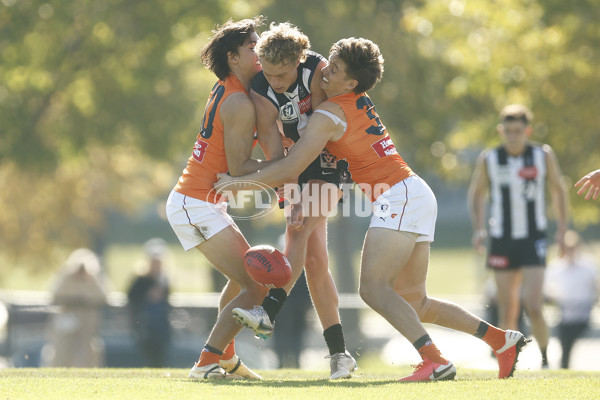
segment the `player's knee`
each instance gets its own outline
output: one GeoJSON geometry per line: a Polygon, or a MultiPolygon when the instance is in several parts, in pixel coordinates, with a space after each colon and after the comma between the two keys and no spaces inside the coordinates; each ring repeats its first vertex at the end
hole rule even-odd
{"type": "Polygon", "coordinates": [[[320,254],[307,254],[305,261],[305,268],[307,273],[311,273],[328,272],[328,259],[327,254],[322,255],[320,254]]]}
{"type": "Polygon", "coordinates": [[[541,305],[537,304],[529,305],[525,304],[524,307],[528,317],[531,319],[535,319],[542,318],[543,314],[541,305]]]}
{"type": "Polygon", "coordinates": [[[378,301],[378,297],[377,295],[384,287],[385,283],[375,278],[371,277],[367,277],[363,275],[360,280],[359,287],[359,294],[364,302],[371,307],[375,308],[378,301]]]}
{"type": "Polygon", "coordinates": [[[254,282],[253,282],[247,286],[246,285],[245,290],[254,297],[261,299],[265,297],[267,294],[269,289],[260,285],[259,285],[254,282]]]}
{"type": "Polygon", "coordinates": [[[268,288],[260,285],[256,282],[244,271],[244,273],[234,277],[232,276],[229,277],[230,280],[230,284],[234,285],[238,287],[242,290],[252,293],[264,293],[268,292],[268,288]]]}
{"type": "Polygon", "coordinates": [[[370,306],[371,304],[371,291],[365,283],[361,280],[360,284],[359,285],[359,294],[361,298],[366,304],[370,306]]]}

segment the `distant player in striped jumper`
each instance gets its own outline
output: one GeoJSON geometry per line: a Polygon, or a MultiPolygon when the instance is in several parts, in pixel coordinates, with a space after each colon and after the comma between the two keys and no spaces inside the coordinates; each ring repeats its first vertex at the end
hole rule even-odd
{"type": "Polygon", "coordinates": [[[521,301],[531,322],[533,335],[536,339],[542,354],[542,367],[548,367],[546,349],[548,344],[549,330],[542,312],[543,298],[543,287],[548,243],[546,237],[547,224],[546,209],[546,191],[550,193],[557,221],[555,240],[562,255],[564,248],[564,235],[567,229],[568,210],[566,192],[561,179],[561,171],[553,150],[548,145],[532,143],[529,138],[532,132],[531,124],[532,114],[524,105],[507,105],[501,112],[497,129],[502,139],[502,145],[483,151],[478,159],[469,191],[469,201],[473,230],[473,246],[482,253],[485,240],[490,236],[487,265],[494,273],[497,290],[500,326],[506,329],[517,329],[521,301]],[[487,193],[490,197],[489,226],[485,223],[487,193]]]}

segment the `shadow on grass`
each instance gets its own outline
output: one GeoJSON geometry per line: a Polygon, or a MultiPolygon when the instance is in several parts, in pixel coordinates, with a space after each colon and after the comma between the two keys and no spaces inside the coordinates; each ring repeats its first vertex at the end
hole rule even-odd
{"type": "MultiPolygon", "coordinates": [[[[185,380],[192,384],[202,385],[209,384],[217,386],[246,386],[275,387],[299,388],[318,387],[335,387],[358,388],[382,386],[391,384],[395,384],[404,385],[396,379],[387,379],[367,381],[346,380],[342,381],[331,381],[327,379],[308,379],[304,380],[290,379],[267,379],[260,381],[232,380],[221,379],[215,379],[211,380],[185,380]]],[[[418,382],[421,383],[431,383],[435,384],[438,382],[418,382]]]]}

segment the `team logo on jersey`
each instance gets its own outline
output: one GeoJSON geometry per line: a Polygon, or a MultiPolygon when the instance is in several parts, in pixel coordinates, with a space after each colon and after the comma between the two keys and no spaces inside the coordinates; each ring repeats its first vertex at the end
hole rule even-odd
{"type": "Polygon", "coordinates": [[[279,116],[282,123],[287,124],[293,124],[297,123],[299,118],[298,116],[295,108],[291,102],[288,102],[280,108],[279,116]]]}
{"type": "Polygon", "coordinates": [[[201,163],[203,161],[207,148],[209,145],[208,143],[202,140],[198,139],[195,143],[192,154],[194,159],[199,162],[201,163]]]}
{"type": "Polygon", "coordinates": [[[320,164],[321,168],[337,168],[337,164],[336,157],[330,153],[327,149],[325,149],[321,152],[320,157],[320,164]]]}
{"type": "Polygon", "coordinates": [[[538,175],[538,169],[534,166],[528,166],[523,168],[519,171],[519,175],[522,179],[531,180],[535,179],[538,175]]]}
{"type": "Polygon", "coordinates": [[[386,136],[371,145],[380,158],[392,155],[397,154],[397,151],[390,137],[386,136]]]}

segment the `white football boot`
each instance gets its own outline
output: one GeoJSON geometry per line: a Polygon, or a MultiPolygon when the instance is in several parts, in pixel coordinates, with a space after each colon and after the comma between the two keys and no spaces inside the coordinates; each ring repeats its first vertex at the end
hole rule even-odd
{"type": "Polygon", "coordinates": [[[198,379],[224,379],[226,376],[225,371],[221,368],[219,364],[214,363],[210,364],[200,367],[195,363],[189,373],[189,378],[198,379]]]}
{"type": "Polygon", "coordinates": [[[325,357],[330,359],[330,380],[341,379],[346,379],[351,377],[351,373],[357,369],[357,364],[354,358],[346,351],[343,353],[338,353],[325,357]]]}
{"type": "Polygon", "coordinates": [[[241,325],[249,328],[253,330],[256,337],[258,338],[267,339],[272,336],[274,330],[274,326],[265,310],[262,306],[254,306],[253,309],[234,308],[232,313],[237,322],[241,325]]]}
{"type": "Polygon", "coordinates": [[[221,359],[219,364],[225,371],[227,373],[226,378],[231,379],[237,379],[260,380],[264,379],[261,376],[250,369],[243,363],[236,353],[231,359],[225,360],[221,359]]]}

